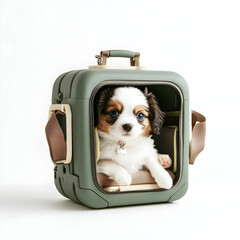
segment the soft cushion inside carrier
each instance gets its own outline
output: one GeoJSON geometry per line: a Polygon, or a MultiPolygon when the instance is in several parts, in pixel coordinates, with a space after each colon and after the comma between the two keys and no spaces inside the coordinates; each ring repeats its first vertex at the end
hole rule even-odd
{"type": "MultiPolygon", "coordinates": [[[[133,191],[159,189],[159,187],[147,169],[143,169],[132,175],[132,182],[130,186],[121,186],[115,181],[111,179],[106,175],[102,173],[97,173],[97,182],[105,191],[112,192],[133,191]]],[[[178,168],[178,160],[179,156],[178,149],[178,126],[174,125],[169,126],[164,126],[161,130],[160,135],[153,135],[154,143],[155,141],[155,146],[160,154],[168,154],[172,160],[172,164],[167,170],[170,175],[175,180],[178,168]]],[[[96,156],[96,162],[99,158],[99,140],[96,128],[95,130],[96,156]]],[[[166,113],[166,117],[172,117],[174,116],[179,113],[172,114],[174,113],[166,113]]]]}

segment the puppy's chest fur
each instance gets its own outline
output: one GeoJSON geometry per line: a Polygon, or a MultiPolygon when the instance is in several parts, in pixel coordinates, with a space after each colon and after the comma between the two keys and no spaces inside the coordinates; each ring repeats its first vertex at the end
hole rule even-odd
{"type": "Polygon", "coordinates": [[[124,147],[126,149],[123,151],[117,151],[120,147],[119,142],[112,141],[107,139],[100,139],[100,159],[111,159],[116,162],[122,166],[131,174],[132,174],[143,168],[145,164],[146,159],[150,156],[156,156],[157,158],[157,151],[154,147],[154,143],[152,139],[149,137],[141,137],[139,138],[134,140],[126,143],[124,147]]]}

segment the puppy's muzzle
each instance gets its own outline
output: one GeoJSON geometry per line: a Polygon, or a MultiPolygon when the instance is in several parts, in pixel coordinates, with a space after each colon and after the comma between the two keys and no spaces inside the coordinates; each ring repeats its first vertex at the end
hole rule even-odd
{"type": "Polygon", "coordinates": [[[126,132],[130,132],[133,126],[132,124],[125,124],[121,126],[123,127],[123,128],[126,132]]]}

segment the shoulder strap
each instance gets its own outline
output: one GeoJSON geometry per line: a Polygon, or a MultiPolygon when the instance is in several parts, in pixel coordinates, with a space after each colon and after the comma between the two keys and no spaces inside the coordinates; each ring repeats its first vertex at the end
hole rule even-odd
{"type": "Polygon", "coordinates": [[[63,132],[59,124],[57,117],[57,115],[65,115],[64,113],[60,111],[55,111],[57,112],[53,112],[47,123],[45,130],[48,143],[51,157],[53,162],[55,163],[62,160],[66,159],[66,143],[63,132]]]}
{"type": "Polygon", "coordinates": [[[201,114],[195,111],[192,111],[192,138],[190,144],[190,150],[189,163],[192,164],[193,164],[196,158],[199,154],[204,148],[205,144],[206,128],[206,118],[201,114]]]}
{"type": "MultiPolygon", "coordinates": [[[[65,141],[63,132],[59,124],[57,117],[58,114],[64,115],[64,113],[60,111],[57,111],[52,114],[47,124],[45,129],[51,157],[53,162],[56,163],[59,161],[61,161],[66,158],[66,143],[65,141]]],[[[192,111],[192,138],[190,144],[190,149],[189,164],[193,164],[195,160],[199,153],[203,150],[205,145],[206,125],[206,118],[202,115],[196,111],[192,111]]]]}

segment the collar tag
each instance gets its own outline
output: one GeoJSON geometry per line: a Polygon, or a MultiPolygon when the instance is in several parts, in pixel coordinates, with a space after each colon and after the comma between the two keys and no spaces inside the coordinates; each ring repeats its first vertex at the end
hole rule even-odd
{"type": "Polygon", "coordinates": [[[126,144],[126,142],[120,140],[118,143],[119,147],[116,148],[116,153],[119,154],[126,154],[127,152],[127,150],[125,146],[126,144]]]}

